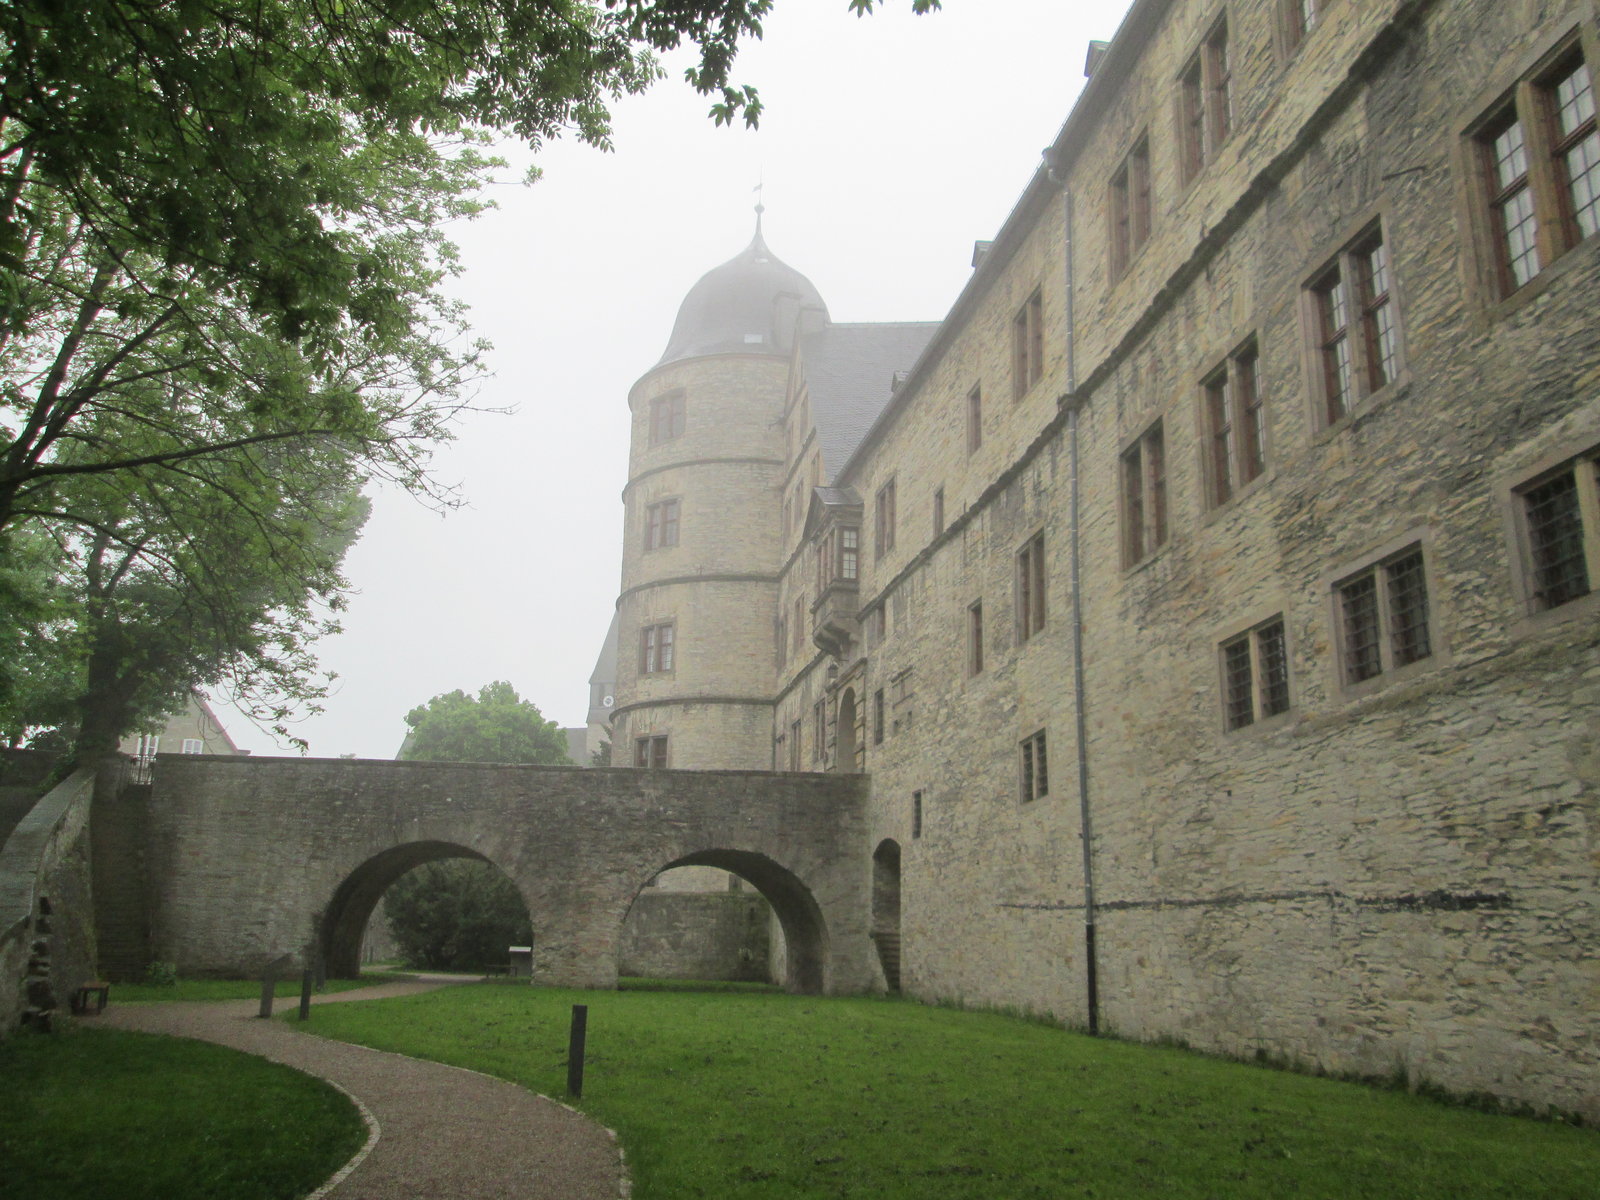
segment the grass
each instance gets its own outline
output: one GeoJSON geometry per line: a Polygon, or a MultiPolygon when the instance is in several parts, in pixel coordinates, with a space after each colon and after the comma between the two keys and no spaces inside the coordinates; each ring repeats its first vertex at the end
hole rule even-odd
{"type": "MultiPolygon", "coordinates": [[[[149,984],[117,983],[112,985],[110,995],[112,1003],[134,1003],[188,1001],[258,1000],[261,994],[261,980],[193,979],[179,979],[173,984],[149,984]]],[[[323,993],[348,991],[413,978],[402,972],[367,972],[357,980],[326,980],[323,993]]],[[[275,981],[274,998],[299,1000],[303,981],[297,976],[275,981]]]]}
{"type": "Polygon", "coordinates": [[[10,1081],[0,1112],[0,1200],[80,1200],[114,1195],[120,1200],[283,1200],[310,1192],[351,1157],[365,1141],[365,1128],[351,1101],[329,1085],[280,1065],[211,1044],[114,1030],[70,1026],[55,1035],[20,1035],[0,1044],[0,1077],[10,1081]]]}
{"type": "Polygon", "coordinates": [[[1161,1197],[1165,1200],[1333,1200],[1593,1200],[1600,1191],[1600,1134],[1552,1122],[1493,1115],[1414,1095],[1208,1058],[1185,1050],[1096,1040],[1036,1022],[875,999],[828,999],[743,992],[589,992],[466,986],[382,1003],[317,1007],[310,1031],[485,1071],[557,1097],[563,1095],[569,1005],[588,1004],[588,1064],[583,1109],[619,1131],[635,1177],[637,1200],[872,1197],[878,1200],[1161,1197]]]}

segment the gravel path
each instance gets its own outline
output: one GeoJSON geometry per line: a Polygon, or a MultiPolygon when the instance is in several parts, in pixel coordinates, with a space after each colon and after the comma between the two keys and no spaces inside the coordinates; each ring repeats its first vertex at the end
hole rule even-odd
{"type": "MultiPolygon", "coordinates": [[[[288,1023],[257,1018],[257,1001],[118,1005],[114,1002],[97,1021],[115,1027],[208,1040],[286,1064],[334,1083],[357,1101],[369,1126],[368,1144],[313,1197],[342,1200],[612,1200],[627,1195],[628,1184],[620,1150],[610,1132],[581,1114],[524,1088],[471,1071],[299,1033],[288,1023]]],[[[437,981],[390,984],[314,997],[317,1004],[375,999],[412,994],[442,985],[437,981]]]]}

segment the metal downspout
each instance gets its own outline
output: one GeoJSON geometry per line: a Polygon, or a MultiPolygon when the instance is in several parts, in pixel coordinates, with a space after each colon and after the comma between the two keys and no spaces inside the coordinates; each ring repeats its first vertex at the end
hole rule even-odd
{"type": "Polygon", "coordinates": [[[1092,1035],[1099,1035],[1098,969],[1092,839],[1093,833],[1089,786],[1081,587],[1080,518],[1079,400],[1076,394],[1074,281],[1072,228],[1073,204],[1070,186],[1047,151],[1046,162],[1049,178],[1062,188],[1064,228],[1065,395],[1070,464],[1069,519],[1069,544],[1076,751],[1081,834],[1087,1031],[1092,1035]]]}

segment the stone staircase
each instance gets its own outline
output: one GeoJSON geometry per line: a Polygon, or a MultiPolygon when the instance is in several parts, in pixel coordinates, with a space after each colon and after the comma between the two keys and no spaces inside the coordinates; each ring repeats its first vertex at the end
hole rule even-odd
{"type": "Polygon", "coordinates": [[[896,931],[874,931],[872,935],[888,988],[891,993],[900,993],[901,935],[896,931]]]}

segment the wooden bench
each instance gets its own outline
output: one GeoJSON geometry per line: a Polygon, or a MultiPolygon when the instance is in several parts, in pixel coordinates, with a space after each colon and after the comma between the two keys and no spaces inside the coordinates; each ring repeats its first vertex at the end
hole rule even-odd
{"type": "Polygon", "coordinates": [[[97,1015],[103,1012],[108,1002],[110,983],[99,980],[92,980],[86,982],[73,991],[70,1000],[71,1012],[76,1015],[88,1015],[91,1011],[90,1006],[92,1001],[94,1006],[92,1012],[97,1015]]]}

